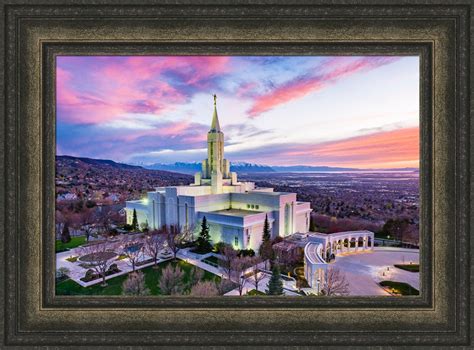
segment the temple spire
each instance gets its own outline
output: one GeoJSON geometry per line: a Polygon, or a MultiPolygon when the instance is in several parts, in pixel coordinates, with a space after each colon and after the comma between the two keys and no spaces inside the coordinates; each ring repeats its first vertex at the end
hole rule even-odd
{"type": "Polygon", "coordinates": [[[214,99],[214,109],[212,121],[211,127],[210,131],[219,132],[221,131],[220,128],[217,112],[216,103],[217,98],[216,94],[213,95],[214,99]]]}

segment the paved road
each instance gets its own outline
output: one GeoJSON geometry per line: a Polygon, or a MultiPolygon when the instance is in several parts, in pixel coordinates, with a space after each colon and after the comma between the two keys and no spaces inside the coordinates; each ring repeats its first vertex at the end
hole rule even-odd
{"type": "Polygon", "coordinates": [[[373,252],[353,253],[337,256],[336,261],[329,266],[338,266],[345,274],[350,286],[350,295],[368,296],[389,295],[377,284],[382,280],[390,280],[408,283],[415,288],[419,290],[419,273],[414,273],[395,268],[393,265],[398,264],[419,263],[419,250],[382,247],[380,248],[376,247],[373,252]]]}

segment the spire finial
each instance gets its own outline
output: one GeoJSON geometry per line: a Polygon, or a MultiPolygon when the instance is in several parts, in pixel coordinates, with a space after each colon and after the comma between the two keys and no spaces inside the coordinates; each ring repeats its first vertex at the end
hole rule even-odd
{"type": "Polygon", "coordinates": [[[218,119],[216,103],[217,95],[215,94],[213,94],[214,100],[214,109],[212,122],[211,127],[211,131],[215,131],[220,132],[220,127],[218,119]]]}

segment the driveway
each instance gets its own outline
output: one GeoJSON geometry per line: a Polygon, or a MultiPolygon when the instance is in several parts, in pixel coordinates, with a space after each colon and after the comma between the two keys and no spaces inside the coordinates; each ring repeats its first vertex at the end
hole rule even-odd
{"type": "Polygon", "coordinates": [[[359,296],[371,296],[390,295],[386,291],[377,284],[383,280],[389,280],[407,283],[419,290],[419,273],[415,273],[403,270],[393,267],[394,264],[408,264],[411,262],[415,264],[419,264],[419,250],[388,247],[375,247],[373,252],[353,253],[338,255],[335,262],[331,263],[330,266],[338,267],[345,274],[350,286],[350,295],[359,296]]]}

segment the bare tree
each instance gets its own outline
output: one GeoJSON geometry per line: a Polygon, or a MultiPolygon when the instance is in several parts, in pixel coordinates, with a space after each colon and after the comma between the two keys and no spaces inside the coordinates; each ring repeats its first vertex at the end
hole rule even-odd
{"type": "Polygon", "coordinates": [[[244,286],[248,278],[244,275],[244,271],[251,265],[251,259],[248,257],[238,257],[232,260],[231,269],[231,273],[232,279],[235,283],[236,282],[240,297],[242,295],[244,286]]]}
{"type": "Polygon", "coordinates": [[[113,222],[114,212],[109,207],[105,206],[100,206],[98,210],[97,211],[97,220],[100,228],[102,232],[102,234],[107,235],[110,233],[112,224],[113,222]]]}
{"type": "Polygon", "coordinates": [[[263,261],[260,257],[254,256],[256,257],[251,258],[250,263],[252,266],[252,275],[250,278],[251,283],[254,285],[256,291],[258,291],[258,288],[261,281],[265,278],[264,274],[260,272],[260,265],[263,261]]]}
{"type": "Polygon", "coordinates": [[[134,273],[136,269],[136,265],[140,260],[143,256],[144,252],[144,244],[142,241],[138,240],[133,240],[133,241],[126,243],[125,244],[121,246],[121,253],[125,256],[129,263],[132,268],[132,270],[134,273]]]}
{"type": "Polygon", "coordinates": [[[162,274],[159,280],[159,287],[163,295],[170,295],[181,294],[184,290],[184,286],[183,281],[184,273],[179,266],[173,267],[170,263],[166,268],[162,270],[162,274]]]}
{"type": "Polygon", "coordinates": [[[144,247],[145,253],[149,256],[153,258],[154,262],[154,268],[157,268],[157,263],[159,254],[163,250],[164,246],[164,242],[166,241],[166,236],[162,230],[154,230],[149,232],[144,241],[144,247]]]}
{"type": "Polygon", "coordinates": [[[90,236],[92,235],[93,229],[93,225],[96,221],[97,220],[95,210],[94,208],[86,208],[82,213],[81,224],[82,222],[82,228],[84,232],[86,237],[86,241],[89,242],[90,236]]]}
{"type": "Polygon", "coordinates": [[[232,277],[232,268],[233,262],[237,257],[237,251],[236,251],[229,245],[225,245],[220,249],[220,253],[223,257],[218,260],[218,263],[221,268],[224,272],[225,275],[227,279],[231,279],[232,277]]]}
{"type": "Polygon", "coordinates": [[[55,223],[56,239],[61,239],[61,235],[63,230],[63,228],[66,222],[66,218],[64,214],[61,211],[57,210],[56,209],[55,218],[55,223]]]}
{"type": "Polygon", "coordinates": [[[90,264],[91,268],[92,268],[96,271],[97,275],[102,277],[102,282],[101,286],[105,287],[107,285],[106,280],[106,273],[108,268],[110,264],[111,259],[116,257],[116,252],[111,251],[109,243],[107,240],[94,243],[83,246],[80,248],[81,256],[81,260],[90,264]]]}
{"type": "Polygon", "coordinates": [[[185,236],[178,225],[171,225],[166,227],[165,226],[166,232],[166,240],[168,244],[168,246],[171,250],[173,252],[174,258],[176,260],[176,256],[185,240],[185,236]]]}
{"type": "Polygon", "coordinates": [[[345,274],[338,268],[334,268],[332,267],[327,269],[323,283],[322,293],[327,296],[343,296],[349,294],[349,284],[346,279],[345,274]]]}
{"type": "Polygon", "coordinates": [[[211,281],[200,281],[192,287],[190,293],[190,295],[195,296],[206,297],[217,296],[219,293],[218,289],[215,283],[211,281]]]}
{"type": "Polygon", "coordinates": [[[146,287],[144,275],[141,271],[136,271],[138,272],[133,272],[129,274],[127,278],[123,284],[123,294],[125,295],[142,296],[150,294],[150,290],[146,287]]]}

